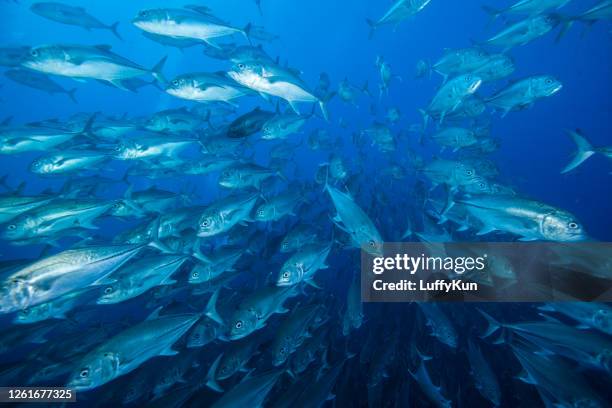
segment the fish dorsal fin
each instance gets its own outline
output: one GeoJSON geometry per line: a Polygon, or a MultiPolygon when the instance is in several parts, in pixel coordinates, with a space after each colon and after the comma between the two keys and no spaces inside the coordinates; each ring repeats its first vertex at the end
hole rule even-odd
{"type": "Polygon", "coordinates": [[[111,45],[107,44],[98,44],[100,45],[95,45],[94,48],[104,51],[110,51],[112,47],[111,45]]]}
{"type": "Polygon", "coordinates": [[[197,5],[187,5],[183,7],[187,9],[188,9],[207,16],[210,16],[212,11],[209,7],[197,5]]]}
{"type": "Polygon", "coordinates": [[[161,311],[163,308],[163,306],[160,306],[156,308],[145,320],[153,320],[159,318],[159,315],[161,311]]]}

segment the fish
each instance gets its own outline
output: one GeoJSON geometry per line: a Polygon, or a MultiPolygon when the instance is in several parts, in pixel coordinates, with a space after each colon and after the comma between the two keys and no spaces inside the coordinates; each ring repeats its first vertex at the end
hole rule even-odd
{"type": "Polygon", "coordinates": [[[420,12],[429,4],[431,0],[396,0],[386,13],[377,21],[367,19],[367,22],[370,27],[370,39],[373,37],[375,30],[384,25],[393,25],[396,27],[401,22],[415,15],[420,12]]]}
{"type": "Polygon", "coordinates": [[[301,102],[318,103],[324,118],[328,121],[328,115],[326,107],[326,101],[318,97],[313,94],[295,72],[290,69],[281,67],[274,63],[262,61],[246,61],[237,63],[228,74],[234,81],[263,95],[275,96],[284,99],[290,106],[296,114],[300,114],[298,109],[296,103],[301,102]]]}
{"type": "Polygon", "coordinates": [[[117,29],[119,22],[116,22],[111,25],[106,25],[91,15],[82,7],[70,6],[66,4],[57,2],[37,2],[30,5],[30,10],[34,13],[50,20],[58,22],[63,24],[79,26],[87,30],[96,29],[103,29],[110,30],[119,40],[123,40],[117,29]]]}
{"type": "Polygon", "coordinates": [[[469,213],[481,221],[484,226],[476,235],[484,235],[494,231],[501,231],[518,236],[521,241],[543,240],[565,242],[574,242],[586,240],[587,235],[581,223],[571,214],[565,211],[540,202],[514,196],[502,196],[474,195],[468,198],[457,200],[459,203],[463,204],[469,213]]]}
{"type": "Polygon", "coordinates": [[[228,231],[233,227],[240,223],[245,223],[249,221],[250,214],[256,203],[258,198],[257,194],[244,193],[237,195],[233,195],[217,201],[207,207],[205,211],[199,216],[197,235],[200,237],[210,237],[228,231]]]}
{"type": "Polygon", "coordinates": [[[6,77],[17,83],[36,89],[44,91],[52,95],[56,93],[66,94],[74,103],[78,103],[75,96],[76,88],[67,90],[57,83],[45,75],[34,71],[19,69],[11,69],[4,72],[6,77]]]}
{"type": "Polygon", "coordinates": [[[297,285],[298,283],[303,282],[318,288],[314,280],[314,276],[317,271],[328,268],[326,260],[333,246],[333,239],[329,244],[325,245],[317,244],[308,245],[303,247],[291,256],[283,265],[280,269],[276,285],[282,287],[297,285]]]}
{"type": "Polygon", "coordinates": [[[462,74],[446,82],[438,91],[427,108],[420,111],[424,119],[424,128],[426,128],[429,117],[439,117],[439,122],[442,123],[447,115],[451,114],[457,110],[468,96],[472,95],[478,90],[482,83],[482,78],[471,74],[462,74]]]}
{"type": "Polygon", "coordinates": [[[537,100],[554,95],[562,89],[563,85],[558,80],[551,76],[546,75],[542,76],[535,76],[526,78],[512,83],[505,88],[485,100],[487,104],[501,111],[503,117],[511,111],[521,110],[531,107],[537,100]]]}
{"type": "Polygon", "coordinates": [[[148,33],[169,37],[199,40],[217,49],[218,45],[214,42],[220,38],[237,34],[241,35],[248,39],[250,28],[250,24],[243,29],[233,27],[227,23],[210,14],[210,10],[205,7],[192,6],[181,9],[177,8],[155,9],[147,9],[139,11],[137,15],[132,21],[136,27],[148,33]]]}
{"type": "Polygon", "coordinates": [[[172,285],[178,281],[172,279],[172,275],[179,270],[181,266],[187,259],[184,255],[164,254],[154,256],[150,256],[140,259],[125,266],[114,272],[111,279],[115,281],[102,289],[102,295],[97,299],[97,303],[105,305],[120,303],[140,295],[155,286],[162,285],[172,285]]]}
{"type": "Polygon", "coordinates": [[[474,341],[470,339],[468,342],[468,353],[467,353],[476,387],[482,396],[491,402],[494,406],[498,406],[501,402],[501,389],[497,378],[482,352],[479,345],[474,341]]]}
{"type": "MultiPolygon", "coordinates": [[[[260,107],[256,107],[251,111],[234,119],[228,126],[226,134],[228,138],[235,139],[247,137],[264,131],[264,127],[275,117],[275,113],[261,109],[260,107]]],[[[268,129],[267,134],[270,134],[270,129],[268,129]]]]}
{"type": "Polygon", "coordinates": [[[151,358],[162,355],[169,356],[177,354],[172,348],[173,344],[185,333],[191,328],[201,316],[197,314],[185,314],[181,315],[167,315],[155,318],[150,318],[136,325],[126,329],[92,350],[83,357],[66,385],[78,391],[85,391],[92,390],[132,371],[151,358]]]}
{"type": "Polygon", "coordinates": [[[560,9],[570,2],[570,0],[520,0],[515,3],[503,9],[499,9],[488,6],[483,6],[483,10],[489,14],[493,20],[502,15],[523,15],[534,16],[555,9],[560,9]]]}
{"type": "Polygon", "coordinates": [[[265,327],[269,318],[274,314],[278,313],[282,314],[288,312],[288,309],[283,306],[288,299],[295,296],[295,288],[292,286],[281,287],[277,286],[269,286],[260,288],[248,295],[242,300],[229,320],[229,333],[228,338],[233,341],[249,336],[254,332],[265,327]]]}
{"type": "Polygon", "coordinates": [[[109,275],[134,256],[146,246],[152,244],[138,244],[134,245],[122,245],[96,246],[73,249],[69,249],[41,259],[19,269],[4,279],[1,284],[2,300],[0,304],[0,313],[9,313],[51,301],[72,291],[101,283],[109,275]]]}
{"type": "Polygon", "coordinates": [[[548,33],[556,27],[563,21],[563,17],[557,14],[536,14],[510,25],[497,34],[485,41],[483,45],[502,47],[506,51],[514,47],[525,45],[543,36],[548,33]]]}
{"type": "Polygon", "coordinates": [[[262,407],[267,396],[278,380],[283,371],[281,370],[275,370],[247,378],[226,393],[210,406],[215,408],[241,406],[248,405],[252,407],[262,407]]]}
{"type": "Polygon", "coordinates": [[[68,77],[78,80],[92,79],[102,81],[120,89],[129,90],[122,81],[145,75],[151,75],[160,82],[167,82],[161,73],[167,57],[162,58],[153,68],[148,69],[137,64],[112,52],[110,45],[100,45],[91,47],[57,44],[55,45],[44,45],[32,47],[27,56],[22,62],[22,66],[43,73],[68,77]]]}
{"type": "Polygon", "coordinates": [[[333,203],[336,210],[336,214],[332,220],[337,227],[349,235],[354,246],[361,248],[373,256],[382,256],[382,249],[383,241],[381,236],[376,227],[364,211],[359,207],[348,193],[344,193],[326,183],[325,189],[328,193],[333,203]]]}
{"type": "Polygon", "coordinates": [[[221,71],[216,73],[190,73],[181,75],[171,80],[167,85],[165,90],[168,94],[182,99],[205,103],[219,101],[235,106],[234,100],[249,94],[249,90],[239,85],[230,79],[221,71]]]}
{"type": "Polygon", "coordinates": [[[441,387],[434,385],[428,372],[424,360],[421,360],[417,369],[414,373],[411,371],[409,372],[412,377],[417,383],[422,391],[427,397],[429,401],[433,403],[437,407],[444,408],[448,408],[452,407],[452,402],[443,396],[441,387]]]}

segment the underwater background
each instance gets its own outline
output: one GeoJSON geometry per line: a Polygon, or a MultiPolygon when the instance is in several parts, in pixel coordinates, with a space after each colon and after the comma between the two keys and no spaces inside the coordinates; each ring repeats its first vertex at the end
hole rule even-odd
{"type": "MultiPolygon", "coordinates": [[[[1,386],[73,386],[80,406],[156,405],[163,406],[521,406],[610,406],[612,361],[611,317],[608,305],[568,303],[566,308],[539,304],[361,304],[359,300],[359,246],[370,241],[355,242],[337,204],[347,197],[362,213],[347,205],[354,220],[366,213],[366,234],[376,241],[513,241],[522,237],[509,231],[478,235],[479,228],[438,219],[447,197],[465,186],[428,178],[427,164],[443,158],[474,168],[488,184],[504,186],[503,196],[517,196],[563,210],[580,222],[585,239],[610,242],[612,231],[609,147],[562,174],[578,148],[567,130],[583,136],[597,148],[611,145],[612,44],[609,11],[596,22],[576,17],[604,1],[573,0],[558,9],[543,9],[561,21],[552,30],[521,46],[495,46],[484,42],[511,24],[540,14],[504,14],[493,21],[483,5],[502,10],[512,3],[498,0],[407,2],[402,7],[423,8],[400,20],[371,29],[366,20],[378,21],[395,4],[384,1],[292,1],[212,0],[199,4],[211,12],[196,11],[208,23],[232,25],[237,34],[179,48],[147,38],[134,21],[142,10],[161,8],[181,9],[187,3],[174,1],[70,1],[107,25],[118,22],[119,39],[110,29],[85,29],[43,17],[30,9],[34,1],[1,1],[1,50],[52,44],[100,46],[141,66],[143,83],[134,92],[88,78],[85,82],[39,69],[67,91],[75,88],[74,97],[25,86],[6,75],[0,80],[1,144],[31,143],[40,127],[75,136],[39,148],[2,151],[3,198],[36,197],[40,205],[28,212],[5,207],[0,243],[2,290],[0,381],[1,386]],[[260,46],[266,68],[277,67],[295,83],[306,87],[313,100],[296,104],[302,116],[297,118],[282,96],[234,83],[245,95],[230,101],[195,101],[165,93],[180,74],[240,71],[252,59],[233,54],[234,46],[260,46]],[[508,76],[480,84],[476,93],[487,108],[475,117],[446,120],[422,115],[444,83],[434,64],[450,52],[467,48],[511,56],[515,69],[508,76]],[[112,252],[113,262],[92,268],[86,255],[76,260],[79,270],[98,274],[93,279],[80,277],[65,285],[37,287],[46,294],[23,293],[10,285],[32,279],[22,268],[67,250],[92,247],[112,252]],[[562,84],[561,89],[503,114],[486,101],[516,81],[536,75],[550,75],[562,84]],[[71,171],[46,174],[32,172],[32,162],[51,153],[69,151],[96,158],[71,171]],[[124,159],[116,153],[131,140],[182,141],[188,146],[170,147],[148,158],[124,159]],[[17,220],[56,204],[51,225],[14,238],[9,228],[17,220]],[[478,140],[468,146],[440,145],[433,136],[449,124],[476,131],[478,140]],[[270,112],[254,130],[239,120],[241,135],[228,136],[228,125],[257,108],[270,112]],[[202,232],[203,213],[218,217],[231,224],[212,234],[202,232]],[[239,336],[232,327],[256,313],[253,331],[239,336]],[[263,138],[278,117],[295,129],[263,138]],[[129,294],[117,302],[99,301],[121,285],[129,294]],[[148,286],[140,293],[128,284],[130,273],[148,286]],[[300,275],[291,285],[280,284],[284,270],[300,275]],[[256,26],[272,34],[264,41],[248,33],[256,26]],[[165,57],[161,79],[147,71],[165,57]],[[121,357],[140,347],[143,352],[128,363],[121,357]],[[296,238],[290,251],[281,248],[291,231],[296,238]],[[191,166],[202,159],[213,169],[209,172],[191,166]],[[30,322],[24,310],[40,313],[43,317],[30,322]],[[91,200],[81,214],[74,200],[91,200]],[[210,278],[197,280],[192,275],[198,268],[210,278]],[[101,376],[87,385],[81,374],[101,376]],[[487,151],[479,144],[486,139],[495,147],[487,151]],[[47,303],[59,310],[40,310],[47,303]],[[244,174],[224,174],[230,168],[244,174]]],[[[30,70],[25,62],[3,57],[4,70],[30,70]]],[[[22,61],[38,59],[28,47],[22,61]]]]}

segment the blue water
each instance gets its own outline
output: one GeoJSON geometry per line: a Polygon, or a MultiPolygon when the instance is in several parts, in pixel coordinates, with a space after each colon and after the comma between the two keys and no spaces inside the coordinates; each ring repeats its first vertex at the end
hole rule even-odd
{"type": "MultiPolygon", "coordinates": [[[[354,182],[362,188],[356,200],[379,228],[385,241],[398,241],[407,226],[406,209],[414,204],[415,180],[423,178],[411,168],[406,179],[389,183],[381,171],[391,163],[403,163],[410,148],[427,161],[441,153],[433,140],[418,144],[418,133],[407,131],[423,121],[417,109],[426,107],[443,80],[437,73],[416,80],[414,72],[418,60],[437,61],[446,49],[464,48],[485,40],[505,26],[501,17],[492,24],[481,8],[485,0],[465,1],[434,0],[421,13],[397,26],[383,26],[370,38],[366,18],[377,19],[387,10],[388,2],[360,0],[262,1],[262,15],[252,0],[212,0],[205,2],[215,15],[241,28],[251,21],[280,36],[279,40],[262,45],[270,56],[302,72],[301,78],[314,89],[322,72],[329,74],[333,91],[344,77],[357,86],[368,81],[372,97],[360,96],[355,107],[336,98],[329,103],[330,122],[314,116],[291,141],[305,140],[314,129],[324,128],[344,143],[333,152],[345,158],[354,182]],[[353,135],[371,126],[375,121],[384,122],[389,107],[398,107],[402,114],[398,124],[389,125],[399,144],[395,152],[382,154],[368,144],[360,154],[352,143],[353,135]],[[379,75],[374,61],[382,55],[399,78],[392,79],[388,95],[378,98],[379,75]],[[376,202],[376,191],[385,193],[389,203],[376,202]]],[[[510,80],[538,74],[551,74],[564,84],[560,93],[536,102],[534,107],[502,117],[499,113],[486,112],[491,124],[491,135],[501,139],[501,148],[489,156],[499,168],[499,181],[524,196],[568,211],[579,219],[591,238],[602,241],[612,240],[612,191],[610,161],[598,154],[570,173],[560,174],[576,149],[565,130],[579,128],[594,146],[610,146],[612,102],[609,95],[612,88],[612,46],[609,22],[600,22],[587,29],[578,23],[557,43],[556,30],[535,41],[508,51],[517,67],[510,80]]],[[[332,328],[328,346],[331,364],[342,359],[345,347],[358,356],[348,362],[333,389],[337,406],[430,406],[427,398],[408,374],[410,343],[416,341],[435,356],[428,372],[455,406],[490,406],[474,388],[467,365],[465,339],[472,336],[473,326],[484,325],[471,307],[456,305],[446,309],[456,324],[461,343],[457,351],[441,347],[426,329],[423,317],[414,305],[365,305],[365,324],[346,339],[337,332],[339,315],[352,274],[359,269],[357,249],[336,249],[330,254],[330,268],[319,273],[334,306],[329,312],[332,328]],[[359,352],[373,332],[377,346],[397,337],[398,345],[385,373],[382,391],[367,390],[370,364],[359,364],[359,352]]],[[[163,72],[167,79],[184,73],[227,71],[233,64],[205,56],[200,45],[180,51],[148,40],[130,22],[140,9],[157,7],[182,7],[182,1],[72,1],[107,24],[118,20],[123,42],[106,30],[85,30],[41,18],[29,10],[30,1],[16,2],[1,2],[1,46],[35,45],[57,43],[90,45],[111,44],[113,52],[149,68],[164,56],[169,56],[163,72]]],[[[146,86],[134,94],[93,82],[77,82],[69,78],[52,77],[66,89],[77,88],[78,105],[63,95],[49,95],[2,78],[0,93],[1,117],[12,117],[12,126],[58,117],[61,122],[78,112],[133,118],[145,117],[161,110],[195,105],[146,86]]],[[[542,404],[534,387],[511,379],[521,370],[517,361],[497,355],[493,345],[483,345],[502,387],[503,406],[538,406],[542,404]]],[[[226,194],[213,175],[154,180],[133,176],[134,191],[151,187],[192,194],[192,204],[207,204],[226,194]]],[[[0,156],[0,174],[8,174],[7,184],[14,187],[25,181],[22,194],[37,194],[49,188],[59,192],[67,177],[39,177],[29,173],[28,166],[40,153],[28,153],[0,156]]],[[[190,389],[189,406],[209,406],[219,395],[202,385],[208,366],[230,343],[219,341],[198,350],[193,357],[201,366],[190,370],[184,382],[175,384],[171,390],[190,389]]],[[[283,219],[276,224],[256,227],[267,232],[261,257],[256,255],[243,265],[254,275],[242,279],[260,283],[276,272],[286,257],[271,257],[284,233],[296,220],[283,219]]],[[[146,296],[119,305],[95,309],[83,327],[96,327],[104,319],[132,325],[146,316],[146,296]]],[[[311,151],[305,142],[294,151],[295,171],[286,169],[290,184],[312,183],[318,164],[327,161],[331,151],[311,151]]],[[[146,363],[137,370],[87,394],[83,400],[111,407],[121,400],[122,386],[137,376],[154,372],[161,357],[146,363]]],[[[309,184],[315,197],[296,215],[308,223],[323,222],[334,212],[320,185],[309,184]],[[321,209],[325,217],[311,215],[321,209]]],[[[1,261],[40,257],[45,245],[16,246],[0,240],[1,261]]],[[[491,305],[491,310],[515,321],[539,318],[532,305],[491,305]]],[[[97,239],[107,240],[137,223],[108,217],[98,221],[97,239]]],[[[31,362],[32,348],[20,351],[23,360],[16,360],[5,353],[0,359],[7,370],[22,365],[27,368],[17,380],[22,382],[37,365],[31,362]]],[[[267,399],[272,403],[296,381],[304,381],[320,364],[320,356],[307,374],[297,380],[284,375],[267,399]]],[[[584,379],[605,397],[610,376],[586,370],[584,379]]],[[[245,113],[257,106],[274,111],[275,105],[256,97],[239,99],[238,113],[245,113]]],[[[248,139],[256,160],[265,166],[270,145],[256,138],[248,139]]],[[[269,350],[264,345],[248,366],[258,373],[269,367],[269,350]]],[[[101,174],[119,180],[128,165],[111,161],[101,174]]],[[[562,10],[570,16],[591,6],[595,2],[575,0],[562,10]]],[[[502,80],[482,86],[478,94],[485,96],[502,89],[509,81],[502,80]]],[[[121,197],[126,186],[119,184],[104,195],[106,199],[121,197]]],[[[275,315],[266,331],[270,336],[285,315],[275,315]]],[[[20,385],[6,372],[0,385],[20,385]]],[[[242,280],[229,290],[244,295],[242,280]]],[[[486,4],[502,8],[509,2],[490,0],[486,4]]],[[[72,246],[77,240],[61,240],[62,250],[72,246]]],[[[43,385],[64,385],[64,376],[43,385]]],[[[193,298],[178,297],[177,303],[189,304],[193,298]]],[[[229,389],[240,381],[234,378],[223,385],[229,389]]],[[[301,113],[311,112],[309,104],[301,104],[301,113]]],[[[476,239],[472,234],[457,239],[476,239]]],[[[135,403],[146,404],[147,396],[135,403]]]]}

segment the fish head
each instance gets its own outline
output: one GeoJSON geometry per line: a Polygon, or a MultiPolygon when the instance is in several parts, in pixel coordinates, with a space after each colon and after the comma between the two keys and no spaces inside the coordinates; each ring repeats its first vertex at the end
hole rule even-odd
{"type": "Polygon", "coordinates": [[[381,237],[370,237],[365,239],[361,246],[364,251],[373,256],[382,257],[384,253],[383,248],[383,243],[381,237]]]}
{"type": "Polygon", "coordinates": [[[45,157],[39,158],[33,161],[30,166],[30,171],[36,174],[44,175],[45,174],[50,174],[54,172],[54,171],[58,169],[58,165],[56,163],[59,158],[55,156],[51,156],[49,157],[45,157]]]}
{"type": "Polygon", "coordinates": [[[482,78],[478,76],[471,74],[466,74],[461,77],[462,86],[465,90],[465,93],[469,95],[474,94],[478,90],[482,83],[482,78]]]}
{"type": "Polygon", "coordinates": [[[257,318],[256,314],[252,311],[248,310],[238,310],[234,315],[230,323],[230,332],[229,337],[231,340],[235,340],[240,339],[247,336],[253,332],[257,329],[257,318]]]}
{"type": "Polygon", "coordinates": [[[280,248],[280,252],[283,253],[287,253],[291,251],[294,246],[294,244],[291,239],[287,238],[285,238],[281,243],[280,248]]]}
{"type": "Polygon", "coordinates": [[[24,308],[18,311],[15,317],[14,322],[18,324],[24,324],[38,322],[46,319],[49,314],[51,305],[48,303],[43,303],[36,306],[29,308],[24,308]]]}
{"type": "Polygon", "coordinates": [[[537,96],[550,96],[556,93],[562,89],[563,84],[554,77],[547,75],[532,78],[531,84],[532,88],[537,96]]]}
{"type": "Polygon", "coordinates": [[[217,370],[216,377],[218,380],[222,380],[226,379],[230,377],[240,369],[241,364],[238,358],[234,356],[230,356],[226,357],[223,357],[220,362],[217,370]]]}
{"type": "Polygon", "coordinates": [[[124,217],[132,215],[133,211],[130,211],[130,207],[122,200],[118,200],[112,204],[110,211],[111,215],[119,217],[124,217]]]}
{"type": "Polygon", "coordinates": [[[218,183],[222,186],[228,188],[234,188],[240,185],[240,181],[241,177],[240,171],[236,168],[227,168],[222,171],[219,177],[218,183]]]}
{"type": "Polygon", "coordinates": [[[77,391],[81,391],[93,389],[110,381],[118,375],[120,359],[118,354],[108,351],[96,351],[95,353],[88,355],[85,359],[77,368],[68,382],[67,387],[75,389],[77,391]]]}
{"type": "Polygon", "coordinates": [[[188,283],[195,284],[203,282],[208,281],[212,275],[214,264],[204,264],[198,263],[191,271],[188,278],[188,283]]]}
{"type": "Polygon", "coordinates": [[[203,321],[195,327],[188,337],[188,346],[195,347],[202,346],[207,344],[215,340],[219,333],[220,326],[210,319],[203,319],[203,321]]]}
{"type": "Polygon", "coordinates": [[[198,236],[203,237],[207,237],[215,235],[223,230],[223,223],[219,213],[204,213],[200,218],[199,223],[198,236]]]}
{"type": "Polygon", "coordinates": [[[99,304],[110,304],[115,303],[119,300],[121,296],[121,292],[118,284],[115,283],[105,286],[100,297],[98,299],[96,303],[99,304]]]}
{"type": "Polygon", "coordinates": [[[255,214],[255,219],[261,221],[265,221],[273,217],[275,210],[274,212],[274,207],[273,205],[264,203],[256,209],[255,214]]]}
{"type": "Polygon", "coordinates": [[[278,286],[291,286],[296,284],[300,282],[304,274],[304,266],[302,262],[289,260],[284,264],[279,273],[276,284],[278,286]]]}
{"type": "Polygon", "coordinates": [[[572,241],[582,241],[586,239],[587,235],[581,223],[570,214],[563,211],[557,210],[545,215],[541,223],[541,232],[545,239],[553,241],[571,242],[572,241]]]}
{"type": "MultiPolygon", "coordinates": [[[[593,324],[596,327],[600,330],[606,333],[610,333],[612,330],[612,314],[606,309],[598,309],[594,314],[592,318],[593,324]]],[[[612,366],[609,366],[608,369],[612,369],[612,366]]]]}
{"type": "Polygon", "coordinates": [[[253,86],[266,76],[266,70],[262,63],[257,61],[238,61],[228,73],[228,76],[238,83],[251,88],[253,86]]]}
{"type": "Polygon", "coordinates": [[[195,82],[192,77],[186,76],[181,76],[173,79],[166,84],[165,91],[169,94],[176,97],[184,97],[189,94],[193,94],[195,90],[196,86],[195,82]]]}
{"type": "Polygon", "coordinates": [[[0,230],[0,238],[10,241],[14,241],[30,237],[35,230],[37,224],[36,220],[32,217],[24,214],[24,215],[17,217],[1,227],[0,230]]]}
{"type": "Polygon", "coordinates": [[[467,193],[483,194],[487,193],[491,193],[493,192],[491,184],[484,178],[479,176],[476,176],[469,181],[469,183],[462,186],[463,190],[467,193]]]}
{"type": "Polygon", "coordinates": [[[69,56],[62,47],[54,45],[43,45],[30,48],[29,52],[23,57],[22,64],[24,67],[36,70],[44,70],[44,67],[55,62],[64,62],[69,60],[69,56]]]}
{"type": "Polygon", "coordinates": [[[162,9],[145,9],[139,11],[136,16],[132,20],[132,24],[144,31],[155,33],[157,26],[167,20],[167,13],[162,9]]]}
{"type": "Polygon", "coordinates": [[[552,29],[561,23],[565,19],[560,14],[556,13],[551,13],[549,14],[541,15],[534,18],[534,24],[532,25],[535,31],[541,34],[545,34],[552,29]]]}
{"type": "Polygon", "coordinates": [[[276,367],[280,366],[286,362],[289,355],[290,349],[289,345],[290,341],[290,337],[283,336],[275,347],[274,346],[272,364],[276,367]]]}

